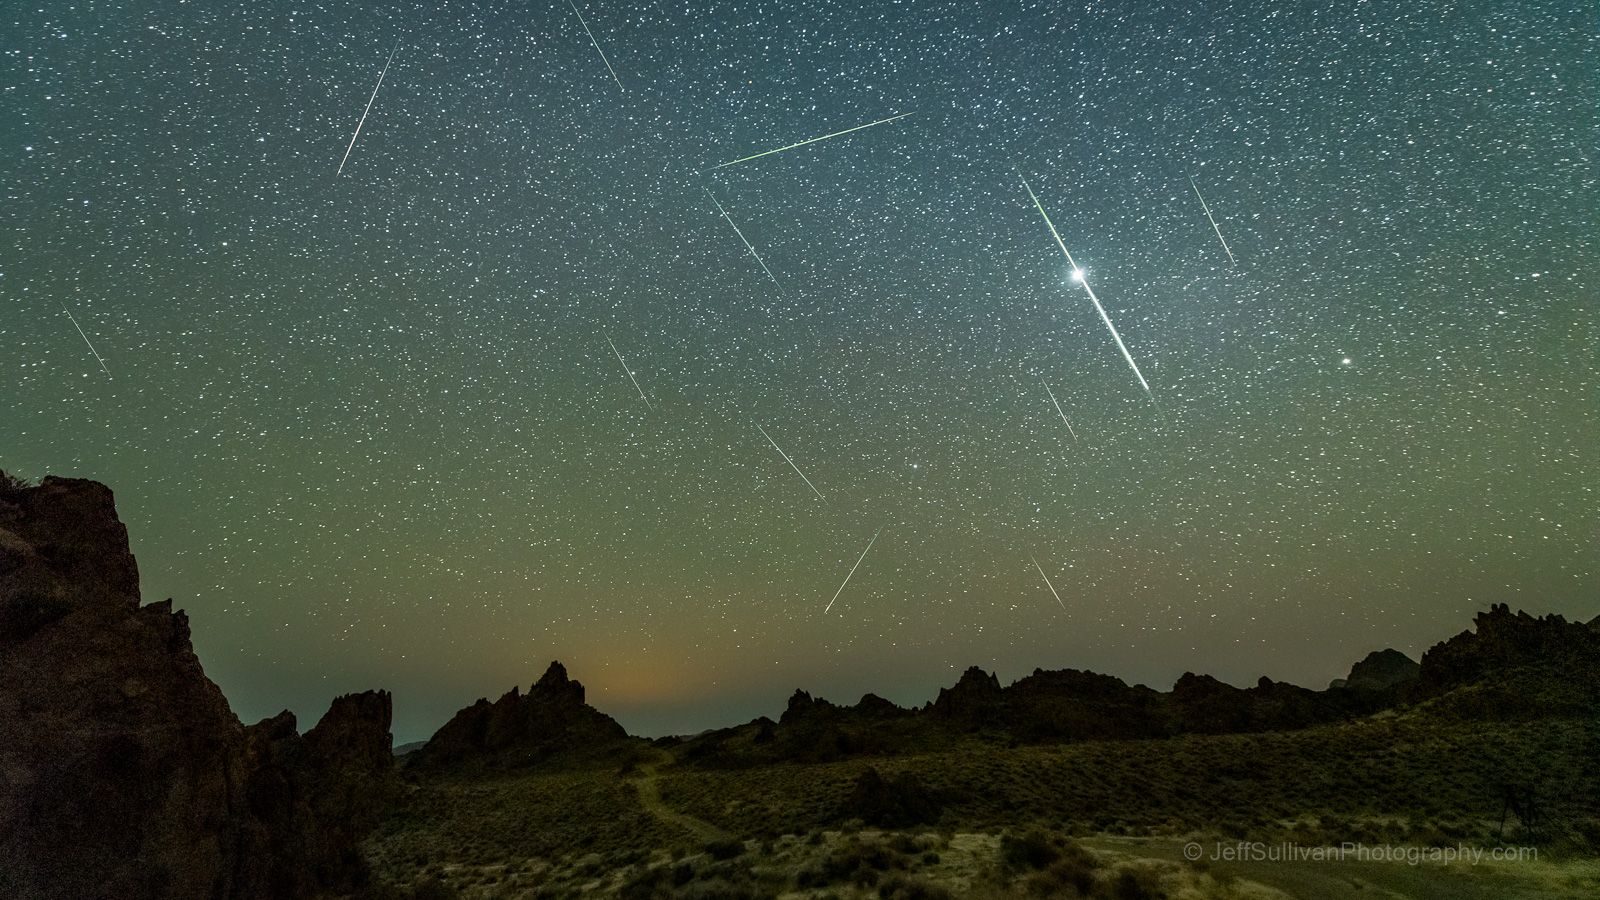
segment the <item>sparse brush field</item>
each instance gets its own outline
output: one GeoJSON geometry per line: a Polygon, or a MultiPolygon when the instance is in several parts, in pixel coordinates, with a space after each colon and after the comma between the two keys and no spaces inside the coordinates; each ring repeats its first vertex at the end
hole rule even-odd
{"type": "MultiPolygon", "coordinates": [[[[1015,747],[979,742],[939,753],[711,770],[662,754],[659,763],[539,769],[475,776],[406,776],[408,797],[366,844],[375,879],[369,899],[596,897],[651,898],[901,898],[992,897],[1209,898],[1340,897],[1353,876],[1333,870],[1274,880],[1284,872],[1183,862],[1177,851],[1183,841],[1292,841],[1302,845],[1381,844],[1440,846],[1496,844],[1507,789],[1539,802],[1543,830],[1531,833],[1512,815],[1505,842],[1539,843],[1550,850],[1539,867],[1463,871],[1444,897],[1600,897],[1593,849],[1600,840],[1595,798],[1600,795],[1600,736],[1593,721],[1548,720],[1525,724],[1448,724],[1425,716],[1394,716],[1296,732],[1015,747]],[[862,799],[868,780],[890,794],[911,783],[935,804],[920,822],[874,821],[898,808],[862,799]]],[[[1385,889],[1406,897],[1405,879],[1434,877],[1401,865],[1385,889]]]]}
{"type": "Polygon", "coordinates": [[[1595,724],[1578,720],[1446,728],[1428,720],[1391,718],[1291,732],[1009,748],[982,744],[936,754],[714,771],[679,768],[662,773],[661,799],[670,806],[737,834],[760,835],[839,822],[858,814],[848,806],[855,782],[869,765],[883,774],[915,773],[945,803],[939,825],[964,828],[1038,824],[1095,832],[1180,834],[1194,829],[1217,828],[1233,835],[1267,834],[1280,822],[1313,818],[1327,823],[1332,841],[1415,836],[1416,830],[1439,822],[1449,837],[1485,838],[1502,811],[1505,785],[1524,785],[1575,818],[1586,818],[1576,800],[1592,802],[1600,788],[1600,770],[1584,762],[1600,759],[1600,739],[1595,724]]]}

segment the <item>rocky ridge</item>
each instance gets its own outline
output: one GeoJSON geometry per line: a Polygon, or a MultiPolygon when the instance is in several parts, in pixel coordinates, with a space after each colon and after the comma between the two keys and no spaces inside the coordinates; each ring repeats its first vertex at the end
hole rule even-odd
{"type": "Polygon", "coordinates": [[[0,896],[15,898],[294,898],[355,888],[365,876],[358,843],[380,816],[391,779],[390,694],[379,690],[337,698],[317,726],[301,736],[289,711],[253,726],[242,726],[194,654],[186,615],[166,601],[141,605],[138,570],[109,488],[93,481],[50,477],[30,488],[0,473],[0,860],[0,896]]]}

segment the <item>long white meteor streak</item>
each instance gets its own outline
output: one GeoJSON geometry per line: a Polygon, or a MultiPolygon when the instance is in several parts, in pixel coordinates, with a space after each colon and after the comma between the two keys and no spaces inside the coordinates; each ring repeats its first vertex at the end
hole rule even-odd
{"type": "Polygon", "coordinates": [[[611,65],[593,35],[576,6],[573,0],[569,0],[569,4],[573,9],[586,33],[619,87],[619,89],[625,90],[611,65]]]}
{"type": "Polygon", "coordinates": [[[63,311],[68,315],[69,319],[85,341],[92,353],[108,376],[111,377],[109,370],[104,362],[72,315],[69,309],[63,303],[63,311]]]}
{"type": "Polygon", "coordinates": [[[1069,431],[1075,441],[1077,440],[1075,432],[1065,416],[1048,385],[1041,377],[1041,383],[1046,389],[1047,393],[1069,431]]]}
{"type": "Polygon", "coordinates": [[[825,609],[825,615],[831,608],[831,607],[841,593],[867,553],[883,529],[889,522],[885,522],[878,530],[861,555],[832,599],[825,609]]]}
{"type": "Polygon", "coordinates": [[[1149,397],[1160,408],[1150,388],[1114,326],[1104,308],[1088,284],[1083,272],[1077,266],[1036,196],[1024,178],[1022,178],[1025,187],[1034,203],[1072,267],[1074,279],[1083,285],[1091,300],[1107,326],[1119,349],[1149,397]]]}
{"type": "Polygon", "coordinates": [[[1051,583],[1030,551],[1029,555],[1035,566],[1041,575],[1047,585],[1064,610],[1066,609],[1064,603],[1061,599],[1051,583]]]}
{"type": "Polygon", "coordinates": [[[914,112],[908,112],[870,123],[786,146],[756,154],[714,166],[710,168],[720,168],[742,162],[805,145],[881,124],[914,114],[914,112]]]}
{"type": "Polygon", "coordinates": [[[378,92],[382,82],[400,44],[398,40],[387,60],[372,94],[349,144],[336,174],[342,174],[342,169],[351,151],[378,92]]]}
{"type": "Polygon", "coordinates": [[[826,500],[793,461],[775,442],[759,423],[754,423],[761,432],[769,441],[780,454],[791,466],[821,500],[826,504],[826,500]]]}
{"type": "Polygon", "coordinates": [[[1220,231],[1220,229],[1209,211],[1208,207],[1199,191],[1191,175],[1190,177],[1191,185],[1200,200],[1202,207],[1216,232],[1231,262],[1236,266],[1236,261],[1220,231]]]}
{"type": "Polygon", "coordinates": [[[781,296],[786,297],[779,282],[766,266],[755,249],[745,237],[714,195],[706,188],[708,195],[736,233],[741,239],[763,270],[775,284],[781,296]]]}
{"type": "Polygon", "coordinates": [[[607,334],[606,339],[611,348],[638,391],[641,397],[646,403],[648,408],[653,412],[653,407],[649,400],[640,387],[634,375],[607,334]]]}

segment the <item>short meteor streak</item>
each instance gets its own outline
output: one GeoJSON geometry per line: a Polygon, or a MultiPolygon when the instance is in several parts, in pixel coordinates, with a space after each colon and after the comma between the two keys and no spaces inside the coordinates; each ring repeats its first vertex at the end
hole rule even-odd
{"type": "Polygon", "coordinates": [[[749,250],[763,270],[775,284],[781,296],[787,297],[777,280],[766,266],[755,249],[745,237],[708,188],[706,190],[717,208],[724,216],[727,221],[749,250]]]}
{"type": "Polygon", "coordinates": [[[826,503],[826,500],[792,460],[775,442],[759,423],[754,423],[761,432],[769,441],[780,454],[800,476],[821,500],[826,503]]]}
{"type": "Polygon", "coordinates": [[[648,408],[653,412],[653,407],[648,399],[640,387],[634,375],[609,337],[605,336],[607,341],[616,356],[629,376],[641,397],[646,403],[648,408]]]}
{"type": "Polygon", "coordinates": [[[108,376],[111,377],[109,370],[104,362],[72,315],[69,309],[63,303],[63,311],[68,315],[69,319],[85,341],[92,353],[108,376]]]}
{"type": "Polygon", "coordinates": [[[880,527],[859,558],[836,593],[833,598],[825,609],[825,615],[831,608],[831,607],[841,593],[867,553],[883,529],[889,522],[880,527]]]}
{"type": "Polygon", "coordinates": [[[1077,440],[1075,432],[1065,416],[1048,385],[1041,377],[1041,383],[1046,389],[1047,393],[1069,431],[1075,441],[1077,440]]]}
{"type": "Polygon", "coordinates": [[[389,67],[400,44],[398,40],[382,71],[372,94],[355,131],[343,159],[336,174],[342,174],[342,169],[347,160],[367,116],[389,67]]]}
{"type": "Polygon", "coordinates": [[[1066,609],[1064,603],[1061,599],[1051,583],[1030,551],[1029,555],[1035,566],[1041,575],[1047,585],[1064,610],[1066,609]]]}
{"type": "Polygon", "coordinates": [[[1023,183],[1036,207],[1045,221],[1073,269],[1073,278],[1083,285],[1091,300],[1107,326],[1119,349],[1133,371],[1141,385],[1157,408],[1161,408],[1150,388],[1100,302],[1089,286],[1082,270],[1078,268],[1040,202],[1023,177],[1023,183]]]}
{"type": "Polygon", "coordinates": [[[782,147],[714,166],[710,168],[719,168],[736,164],[742,162],[791,149],[888,122],[914,114],[914,112],[908,112],[874,122],[782,147]]]}
{"type": "Polygon", "coordinates": [[[576,6],[573,0],[569,0],[569,4],[573,9],[586,33],[619,87],[619,89],[625,90],[611,65],[593,35],[576,6]]]}
{"type": "Polygon", "coordinates": [[[1236,266],[1236,261],[1220,231],[1220,229],[1209,211],[1208,207],[1199,191],[1191,175],[1189,179],[1202,205],[1202,207],[1216,232],[1231,262],[1236,266]]]}

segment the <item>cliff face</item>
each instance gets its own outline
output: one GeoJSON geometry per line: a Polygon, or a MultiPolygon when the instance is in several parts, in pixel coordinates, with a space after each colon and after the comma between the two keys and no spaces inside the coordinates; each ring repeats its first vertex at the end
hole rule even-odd
{"type": "Polygon", "coordinates": [[[339,698],[319,725],[301,737],[289,712],[249,728],[243,727],[192,651],[187,617],[166,602],[140,606],[138,571],[109,489],[92,481],[47,477],[41,486],[0,492],[0,861],[0,897],[32,898],[278,898],[351,887],[363,876],[356,843],[375,821],[390,775],[390,696],[378,691],[339,698]]]}

